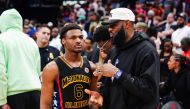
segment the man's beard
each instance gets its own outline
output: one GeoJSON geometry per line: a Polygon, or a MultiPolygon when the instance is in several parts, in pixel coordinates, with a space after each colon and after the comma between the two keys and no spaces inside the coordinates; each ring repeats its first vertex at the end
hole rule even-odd
{"type": "Polygon", "coordinates": [[[128,37],[128,33],[127,35],[125,31],[123,27],[123,25],[115,36],[113,36],[112,40],[112,44],[115,45],[116,48],[121,48],[126,42],[126,37],[128,37]]]}
{"type": "Polygon", "coordinates": [[[180,28],[182,28],[186,25],[183,23],[182,23],[178,24],[179,29],[180,28]]]}

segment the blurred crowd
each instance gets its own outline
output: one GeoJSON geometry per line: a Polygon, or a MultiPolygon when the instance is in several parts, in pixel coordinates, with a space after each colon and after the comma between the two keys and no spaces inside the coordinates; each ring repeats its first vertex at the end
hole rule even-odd
{"type": "MultiPolygon", "coordinates": [[[[39,27],[46,26],[50,28],[50,45],[55,47],[59,50],[61,50],[61,43],[59,43],[59,31],[64,24],[71,23],[76,23],[80,25],[83,29],[84,39],[89,40],[87,39],[92,38],[95,29],[101,25],[101,22],[108,20],[110,10],[119,7],[126,7],[130,9],[135,13],[136,17],[135,26],[135,30],[139,32],[146,32],[149,37],[155,44],[157,50],[161,57],[164,58],[166,52],[171,52],[174,50],[177,52],[182,53],[181,44],[181,39],[185,37],[190,37],[190,26],[189,22],[190,12],[190,0],[130,0],[104,0],[106,1],[98,0],[90,0],[84,2],[76,1],[76,3],[71,3],[68,1],[63,1],[63,5],[59,6],[59,13],[56,24],[53,24],[53,22],[49,22],[41,24],[37,20],[29,19],[24,19],[24,24],[23,31],[35,40],[36,40],[36,33],[39,27]],[[171,42],[170,48],[169,46],[164,46],[164,44],[171,42]],[[177,37],[179,35],[182,37],[177,37]]],[[[91,43],[93,46],[93,41],[91,43]]],[[[89,50],[88,44],[87,47],[89,50]]]]}

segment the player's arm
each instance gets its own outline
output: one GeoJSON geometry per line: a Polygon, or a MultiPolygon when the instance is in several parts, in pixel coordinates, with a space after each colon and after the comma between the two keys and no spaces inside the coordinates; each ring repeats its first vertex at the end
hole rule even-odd
{"type": "MultiPolygon", "coordinates": [[[[97,91],[97,85],[98,79],[97,78],[99,77],[93,76],[92,77],[92,82],[91,80],[90,90],[97,91]]],[[[96,66],[93,62],[89,61],[91,69],[93,72],[96,70],[96,66]]]]}
{"type": "Polygon", "coordinates": [[[57,65],[53,60],[52,62],[51,62],[45,66],[44,70],[43,68],[42,79],[42,85],[41,94],[40,105],[40,109],[51,109],[52,102],[54,89],[53,90],[54,86],[54,81],[57,79],[59,71],[57,65]]]}
{"type": "MultiPolygon", "coordinates": [[[[93,92],[93,91],[98,94],[100,93],[96,92],[97,90],[98,92],[97,84],[98,80],[98,76],[94,76],[93,74],[92,79],[90,87],[90,88],[91,89],[86,92],[85,90],[86,94],[87,92],[93,92]]],[[[90,103],[91,101],[90,106],[91,104],[90,108],[93,109],[98,109],[99,105],[98,103],[93,103],[92,104],[91,100],[95,98],[94,97],[93,94],[90,98],[90,102],[89,100],[90,103]]],[[[96,70],[96,66],[93,62],[89,61],[91,68],[92,71],[94,72],[96,70]]],[[[89,93],[88,93],[88,94],[92,95],[89,93]]],[[[86,88],[86,90],[87,90],[87,89],[86,88]]],[[[99,98],[99,97],[98,96],[98,98],[99,98]]],[[[97,98],[96,97],[96,99],[97,99],[97,98]]]]}

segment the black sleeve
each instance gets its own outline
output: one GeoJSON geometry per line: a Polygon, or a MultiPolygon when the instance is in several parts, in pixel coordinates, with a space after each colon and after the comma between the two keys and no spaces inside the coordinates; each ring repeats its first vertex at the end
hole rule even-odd
{"type": "Polygon", "coordinates": [[[164,85],[161,87],[160,88],[159,92],[161,97],[167,95],[171,92],[172,88],[172,82],[171,84],[172,80],[172,74],[169,74],[168,78],[164,85]]]}
{"type": "Polygon", "coordinates": [[[50,46],[49,47],[50,52],[52,52],[54,56],[55,59],[57,57],[60,56],[60,52],[57,48],[50,46]]]}
{"type": "Polygon", "coordinates": [[[175,30],[174,31],[178,29],[178,26],[177,25],[173,25],[172,24],[171,29],[175,30]]]}
{"type": "Polygon", "coordinates": [[[148,52],[144,51],[137,57],[138,66],[136,66],[136,68],[139,67],[140,69],[139,71],[140,75],[138,76],[134,76],[134,77],[129,74],[123,73],[119,79],[120,84],[122,84],[123,88],[127,91],[135,95],[141,99],[145,102],[149,102],[155,99],[155,97],[158,97],[158,92],[160,69],[159,59],[157,54],[155,53],[157,52],[152,51],[148,52]]]}
{"type": "Polygon", "coordinates": [[[60,56],[60,53],[62,53],[58,50],[57,49],[56,56],[56,57],[60,56]]]}

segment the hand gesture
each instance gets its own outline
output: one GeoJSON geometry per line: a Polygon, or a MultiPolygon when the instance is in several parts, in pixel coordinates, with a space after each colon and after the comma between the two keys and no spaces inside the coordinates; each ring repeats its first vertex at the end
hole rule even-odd
{"type": "Polygon", "coordinates": [[[89,90],[87,89],[85,89],[85,92],[90,95],[91,95],[89,102],[91,106],[92,105],[102,106],[103,102],[103,98],[98,92],[89,90]]]}
{"type": "Polygon", "coordinates": [[[109,60],[108,63],[104,64],[99,68],[95,71],[97,72],[92,73],[95,75],[93,76],[97,76],[101,75],[107,77],[113,77],[118,70],[118,68],[117,68],[113,65],[111,64],[111,60],[109,60]]]}

